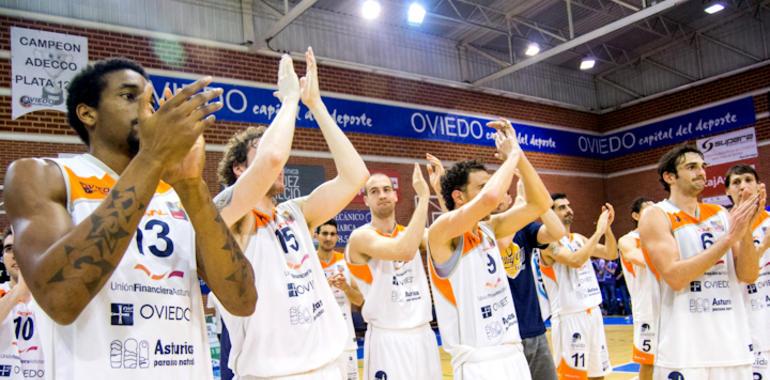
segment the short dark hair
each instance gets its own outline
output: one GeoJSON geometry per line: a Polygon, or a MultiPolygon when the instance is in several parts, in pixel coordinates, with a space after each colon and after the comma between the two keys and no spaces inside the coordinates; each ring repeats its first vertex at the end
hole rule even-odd
{"type": "Polygon", "coordinates": [[[13,235],[13,232],[11,226],[9,226],[5,228],[5,229],[2,236],[2,241],[4,242],[6,238],[13,235]]]}
{"type": "Polygon", "coordinates": [[[330,219],[320,225],[316,228],[316,233],[320,233],[321,227],[328,225],[333,226],[337,231],[338,225],[335,219],[330,219]]]}
{"type": "Polygon", "coordinates": [[[259,139],[264,134],[266,127],[261,126],[257,127],[250,127],[243,131],[237,133],[230,138],[225,148],[225,152],[218,165],[217,172],[218,179],[221,185],[226,186],[231,186],[236,182],[237,178],[233,170],[234,165],[244,164],[247,162],[249,147],[253,141],[259,139]]]}
{"type": "Polygon", "coordinates": [[[677,175],[677,166],[682,160],[686,153],[696,153],[703,159],[703,154],[695,145],[683,144],[673,148],[663,155],[659,160],[657,170],[659,177],[659,182],[662,184],[665,191],[670,193],[670,186],[664,179],[663,175],[668,172],[677,175]]]}
{"type": "MultiPolygon", "coordinates": [[[[567,199],[567,195],[564,193],[551,193],[551,199],[555,202],[556,200],[563,199],[567,199]]],[[[552,207],[553,209],[553,206],[552,207]]]]}
{"type": "Polygon", "coordinates": [[[631,208],[632,213],[639,213],[643,207],[644,203],[651,202],[652,202],[652,200],[648,198],[644,197],[637,197],[633,202],[631,208]]]}
{"type": "Polygon", "coordinates": [[[98,107],[100,102],[102,93],[106,85],[105,76],[110,73],[122,70],[133,70],[148,79],[147,73],[141,65],[132,60],[124,58],[109,58],[87,66],[78,73],[72,80],[67,87],[67,115],[70,126],[74,129],[85,144],[89,145],[90,141],[87,129],[77,115],[77,108],[79,104],[85,104],[94,108],[98,107]]]}
{"type": "Polygon", "coordinates": [[[757,172],[752,166],[745,164],[737,164],[728,169],[725,175],[725,187],[729,187],[730,181],[730,177],[734,175],[751,174],[753,175],[756,181],[759,181],[759,177],[757,172]]]}
{"type": "Polygon", "coordinates": [[[486,171],[486,167],[478,160],[467,160],[455,163],[450,169],[446,171],[444,175],[441,179],[441,192],[447,207],[450,211],[455,208],[455,203],[452,197],[452,192],[455,190],[463,191],[468,182],[470,173],[476,171],[486,171]]]}

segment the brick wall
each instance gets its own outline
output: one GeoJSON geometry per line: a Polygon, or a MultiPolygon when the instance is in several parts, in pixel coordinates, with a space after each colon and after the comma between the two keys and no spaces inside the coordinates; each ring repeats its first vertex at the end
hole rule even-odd
{"type": "MultiPolygon", "coordinates": [[[[770,65],[606,114],[598,115],[486,94],[375,74],[326,66],[321,61],[320,80],[322,91],[327,91],[514,118],[529,121],[596,131],[605,131],[743,93],[770,85],[770,65]]],[[[269,83],[273,83],[277,75],[278,59],[239,51],[180,43],[185,59],[178,65],[163,63],[153,52],[154,40],[144,37],[0,16],[0,50],[9,50],[10,26],[17,26],[80,35],[89,38],[90,59],[98,59],[113,56],[126,56],[152,68],[269,83]]],[[[615,204],[619,213],[617,231],[622,232],[630,228],[624,217],[629,202],[639,192],[657,197],[657,180],[645,172],[606,180],[581,176],[542,175],[550,191],[567,192],[574,206],[577,218],[575,232],[590,233],[601,204],[608,199],[615,204]]],[[[421,159],[427,151],[443,159],[455,161],[470,158],[479,158],[487,162],[494,162],[492,149],[478,146],[441,143],[352,133],[348,136],[361,154],[421,159]]],[[[666,147],[605,162],[591,159],[540,153],[527,153],[536,168],[568,172],[609,173],[654,163],[666,147]]],[[[0,132],[6,132],[73,135],[63,114],[52,112],[37,112],[12,121],[10,117],[10,97],[2,96],[0,100],[0,132]]],[[[76,145],[9,141],[0,140],[0,180],[4,179],[6,164],[17,158],[31,156],[54,156],[60,152],[82,152],[85,147],[76,145]]],[[[373,167],[396,170],[401,174],[402,192],[397,214],[401,223],[407,223],[413,207],[413,192],[411,188],[411,165],[370,163],[373,167]]],[[[299,128],[295,135],[294,150],[327,151],[319,130],[299,128]]],[[[235,132],[244,128],[247,123],[221,122],[206,133],[208,143],[223,144],[235,132]]],[[[205,177],[214,193],[217,189],[214,171],[221,154],[209,151],[205,177]]],[[[328,159],[306,158],[291,158],[290,164],[323,164],[329,179],[335,174],[333,162],[328,159]]],[[[0,87],[10,87],[10,62],[4,58],[0,63],[0,87]]],[[[757,124],[759,140],[770,139],[770,120],[764,119],[757,124]]],[[[755,96],[757,112],[768,112],[767,95],[755,96]]],[[[299,61],[295,66],[301,76],[305,65],[299,61]]],[[[8,222],[0,217],[0,226],[8,222]]],[[[351,209],[364,207],[352,204],[351,209]]]]}

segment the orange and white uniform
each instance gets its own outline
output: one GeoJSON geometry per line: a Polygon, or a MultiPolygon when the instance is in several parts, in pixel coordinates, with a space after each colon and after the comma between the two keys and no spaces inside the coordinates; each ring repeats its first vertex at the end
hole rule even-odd
{"type": "MultiPolygon", "coordinates": [[[[675,291],[664,281],[659,281],[661,302],[659,325],[659,336],[654,373],[655,379],[751,379],[751,365],[753,358],[743,294],[745,285],[738,282],[732,250],[728,250],[711,268],[698,278],[692,281],[686,289],[675,291]]],[[[699,204],[697,217],[687,214],[669,201],[665,200],[654,205],[668,216],[671,232],[678,246],[680,258],[684,260],[700,254],[730,229],[727,211],[720,206],[711,204],[699,204]]]]}
{"type": "MultiPolygon", "coordinates": [[[[743,294],[748,316],[750,333],[752,340],[752,346],[755,356],[753,368],[754,378],[770,379],[770,250],[766,250],[762,255],[759,262],[760,270],[758,279],[752,284],[745,285],[743,294]]],[[[752,227],[752,232],[755,244],[760,245],[770,229],[770,215],[765,211],[761,211],[759,218],[752,227]]]]}
{"type": "MultiPolygon", "coordinates": [[[[436,337],[430,326],[432,315],[430,291],[421,256],[418,251],[412,260],[406,262],[374,259],[369,259],[367,264],[356,265],[348,260],[351,271],[365,298],[362,315],[368,325],[364,345],[364,379],[437,379],[441,377],[441,365],[436,337]]],[[[397,225],[392,234],[386,234],[375,230],[378,234],[388,237],[394,237],[403,232],[405,226],[397,225]]],[[[374,228],[368,224],[358,228],[374,228]]]]}
{"type": "MultiPolygon", "coordinates": [[[[357,345],[355,332],[353,324],[351,302],[343,290],[335,287],[331,287],[332,291],[347,324],[349,340],[345,347],[347,364],[347,370],[346,374],[348,380],[359,380],[358,370],[357,345]]],[[[327,279],[333,276],[340,274],[344,276],[346,282],[351,283],[352,276],[344,258],[344,254],[335,251],[328,262],[323,260],[320,261],[327,279]]]]}
{"type": "Polygon", "coordinates": [[[477,231],[464,233],[452,256],[446,263],[438,265],[429,260],[431,280],[440,332],[445,350],[452,356],[454,379],[491,379],[531,379],[519,332],[517,318],[503,263],[494,233],[483,224],[479,224],[477,231]]]}
{"type": "MultiPolygon", "coordinates": [[[[21,302],[14,305],[7,317],[0,324],[0,378],[6,378],[14,380],[29,379],[44,379],[44,359],[33,301],[25,303],[21,302]]],[[[11,290],[10,281],[0,285],[0,297],[5,296],[11,290]]]]}
{"type": "MultiPolygon", "coordinates": [[[[74,322],[68,325],[59,325],[41,311],[36,314],[45,359],[45,377],[54,380],[88,379],[132,380],[139,378],[167,379],[212,379],[213,375],[197,270],[195,232],[178,196],[168,184],[160,182],[120,262],[108,280],[74,322]]],[[[97,158],[87,154],[54,160],[63,174],[67,191],[67,209],[75,225],[82,222],[104,201],[120,177],[97,158]]]]}
{"type": "Polygon", "coordinates": [[[349,327],[329,285],[318,257],[302,210],[295,201],[289,200],[278,205],[270,215],[254,210],[255,226],[243,252],[253,267],[258,300],[255,312],[249,317],[238,317],[223,311],[223,320],[229,330],[232,346],[228,365],[240,380],[289,378],[287,379],[340,380],[345,372],[346,363],[343,353],[350,341],[349,327]]]}
{"type": "MultiPolygon", "coordinates": [[[[593,266],[590,259],[577,269],[555,262],[551,266],[547,266],[541,261],[541,271],[550,304],[554,361],[557,365],[557,374],[560,379],[581,379],[604,376],[612,372],[605,335],[601,310],[599,306],[602,302],[601,293],[593,266]]],[[[584,241],[582,237],[572,234],[559,240],[558,245],[574,253],[583,246],[584,241]]]]}
{"type": "MultiPolygon", "coordinates": [[[[620,259],[626,282],[632,301],[632,309],[634,336],[632,360],[640,364],[653,365],[657,346],[658,318],[660,303],[660,292],[657,278],[647,266],[636,265],[625,259],[621,254],[620,259]]],[[[638,231],[634,230],[627,234],[635,239],[636,247],[642,249],[638,231]]]]}

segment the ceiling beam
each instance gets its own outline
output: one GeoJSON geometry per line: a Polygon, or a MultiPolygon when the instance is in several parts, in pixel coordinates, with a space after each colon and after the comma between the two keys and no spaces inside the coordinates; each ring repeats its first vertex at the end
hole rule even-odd
{"type": "Polygon", "coordinates": [[[273,24],[263,37],[263,41],[269,45],[270,41],[293,22],[297,18],[316,3],[318,0],[303,0],[295,6],[282,17],[273,24]]]}
{"type": "Polygon", "coordinates": [[[474,85],[478,86],[511,74],[515,72],[562,53],[575,47],[580,46],[633,24],[658,14],[687,1],[688,0],[665,0],[655,5],[613,22],[555,47],[532,57],[519,62],[513,65],[481,78],[473,82],[474,85]]]}

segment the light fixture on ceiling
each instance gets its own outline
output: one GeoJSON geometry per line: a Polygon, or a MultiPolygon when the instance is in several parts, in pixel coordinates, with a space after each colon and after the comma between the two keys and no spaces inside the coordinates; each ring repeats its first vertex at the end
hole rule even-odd
{"type": "Polygon", "coordinates": [[[526,50],[525,55],[529,56],[533,56],[537,55],[540,51],[540,46],[536,43],[529,43],[526,50]]]}
{"type": "Polygon", "coordinates": [[[363,18],[369,20],[373,20],[379,17],[381,10],[381,6],[379,1],[373,0],[365,0],[362,4],[361,9],[361,13],[363,18]]]}
{"type": "Polygon", "coordinates": [[[721,2],[707,2],[706,7],[705,6],[704,11],[709,14],[714,14],[721,11],[725,9],[725,5],[721,2]]]}
{"type": "Polygon", "coordinates": [[[585,57],[580,63],[580,70],[589,70],[595,67],[596,61],[594,58],[590,57],[585,57]]]}
{"type": "Polygon", "coordinates": [[[414,25],[421,25],[426,15],[426,11],[424,7],[420,4],[416,2],[414,2],[409,5],[407,17],[408,23],[414,25]]]}

